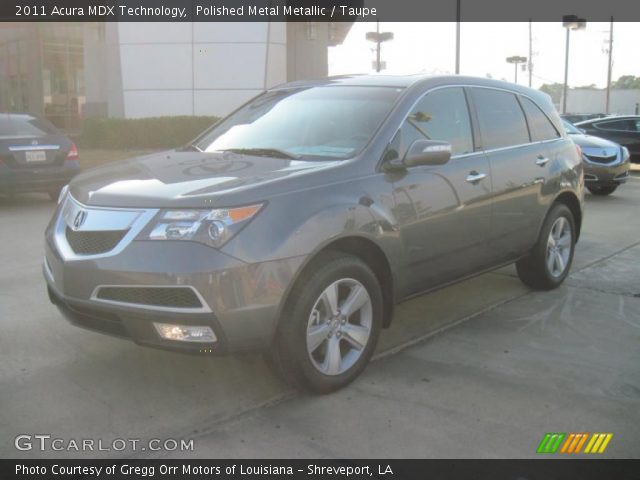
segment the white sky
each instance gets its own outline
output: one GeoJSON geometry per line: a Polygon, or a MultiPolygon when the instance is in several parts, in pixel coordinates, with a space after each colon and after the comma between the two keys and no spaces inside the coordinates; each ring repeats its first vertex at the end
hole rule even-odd
{"type": "MultiPolygon", "coordinates": [[[[387,63],[387,68],[383,73],[395,74],[416,73],[453,73],[455,68],[455,23],[402,23],[380,22],[380,31],[390,31],[394,33],[394,40],[382,44],[381,59],[387,63]]],[[[461,27],[461,49],[460,74],[484,77],[488,74],[497,79],[514,80],[514,66],[505,62],[506,57],[514,55],[529,57],[528,36],[528,22],[498,23],[462,22],[461,27]]],[[[588,23],[585,30],[571,32],[570,45],[569,85],[574,87],[594,84],[601,88],[606,85],[607,71],[607,53],[609,34],[609,23],[588,23]]],[[[566,31],[560,22],[537,23],[532,24],[533,36],[533,87],[537,88],[544,83],[564,82],[565,39],[566,31]]],[[[371,62],[375,60],[374,43],[365,40],[365,33],[376,29],[376,23],[357,22],[352,27],[343,44],[329,49],[329,75],[374,72],[371,62]]],[[[614,24],[613,65],[612,79],[616,80],[620,75],[640,75],[640,23],[619,22],[614,24]]],[[[528,85],[528,71],[518,70],[518,83],[528,85]]]]}

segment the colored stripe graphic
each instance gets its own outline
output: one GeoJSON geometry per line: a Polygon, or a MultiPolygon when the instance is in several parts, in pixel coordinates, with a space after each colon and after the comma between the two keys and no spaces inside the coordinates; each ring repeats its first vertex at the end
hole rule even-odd
{"type": "Polygon", "coordinates": [[[600,454],[604,453],[614,435],[611,433],[597,433],[591,434],[587,432],[571,433],[565,433],[551,432],[545,434],[536,451],[538,454],[552,454],[556,453],[567,454],[577,454],[581,453],[600,454]],[[586,443],[586,449],[582,450],[586,443]]]}
{"type": "Polygon", "coordinates": [[[592,453],[590,454],[598,453],[602,454],[606,449],[613,435],[612,433],[594,433],[592,437],[588,443],[584,453],[592,453]]]}
{"type": "Polygon", "coordinates": [[[562,441],[566,435],[565,433],[547,433],[542,440],[538,446],[537,453],[551,454],[556,453],[562,441]]]}
{"type": "Polygon", "coordinates": [[[579,454],[584,444],[589,436],[589,433],[571,433],[567,438],[560,451],[560,453],[567,454],[579,454]]]}

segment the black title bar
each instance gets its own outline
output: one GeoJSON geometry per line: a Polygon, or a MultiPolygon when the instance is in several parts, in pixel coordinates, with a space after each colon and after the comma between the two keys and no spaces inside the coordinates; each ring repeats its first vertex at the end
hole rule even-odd
{"type": "Polygon", "coordinates": [[[190,22],[195,21],[213,22],[254,21],[338,21],[410,21],[414,22],[467,21],[471,22],[490,21],[560,21],[565,15],[575,15],[588,21],[609,21],[612,16],[617,21],[640,21],[640,2],[628,0],[459,0],[382,0],[94,0],[1,0],[0,5],[0,22],[93,21],[164,21],[190,22]]]}
{"type": "Polygon", "coordinates": [[[146,479],[150,478],[164,480],[192,479],[201,480],[269,480],[273,479],[304,480],[523,480],[637,480],[640,467],[640,460],[565,459],[513,460],[282,460],[265,460],[44,460],[0,460],[0,476],[3,480],[16,479],[24,480],[119,479],[146,479]]]}

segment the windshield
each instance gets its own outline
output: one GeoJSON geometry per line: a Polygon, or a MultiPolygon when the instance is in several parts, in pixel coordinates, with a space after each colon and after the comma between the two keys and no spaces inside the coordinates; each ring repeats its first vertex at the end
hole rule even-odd
{"type": "Polygon", "coordinates": [[[579,129],[572,124],[566,120],[563,120],[563,122],[565,129],[568,134],[584,134],[579,129]]]}
{"type": "Polygon", "coordinates": [[[392,107],[402,90],[397,88],[353,86],[324,86],[308,88],[271,91],[261,95],[220,123],[196,141],[194,146],[203,151],[235,150],[247,154],[272,154],[288,155],[293,158],[342,159],[351,158],[366,146],[392,107]]]}
{"type": "Polygon", "coordinates": [[[6,138],[17,137],[40,137],[59,133],[55,127],[51,123],[44,119],[25,115],[18,115],[4,114],[0,116],[0,137],[6,138]]]}

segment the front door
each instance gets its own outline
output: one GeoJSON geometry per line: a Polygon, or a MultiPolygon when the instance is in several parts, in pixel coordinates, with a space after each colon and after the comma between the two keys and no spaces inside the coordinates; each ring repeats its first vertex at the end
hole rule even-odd
{"type": "Polygon", "coordinates": [[[412,167],[398,173],[389,174],[393,183],[394,211],[405,252],[406,289],[409,294],[431,288],[454,280],[486,266],[486,243],[490,232],[492,187],[489,163],[483,152],[475,152],[471,125],[465,91],[459,87],[449,87],[428,92],[414,107],[390,144],[386,157],[402,157],[413,141],[420,139],[444,140],[452,144],[452,158],[448,163],[441,165],[412,167]]]}

